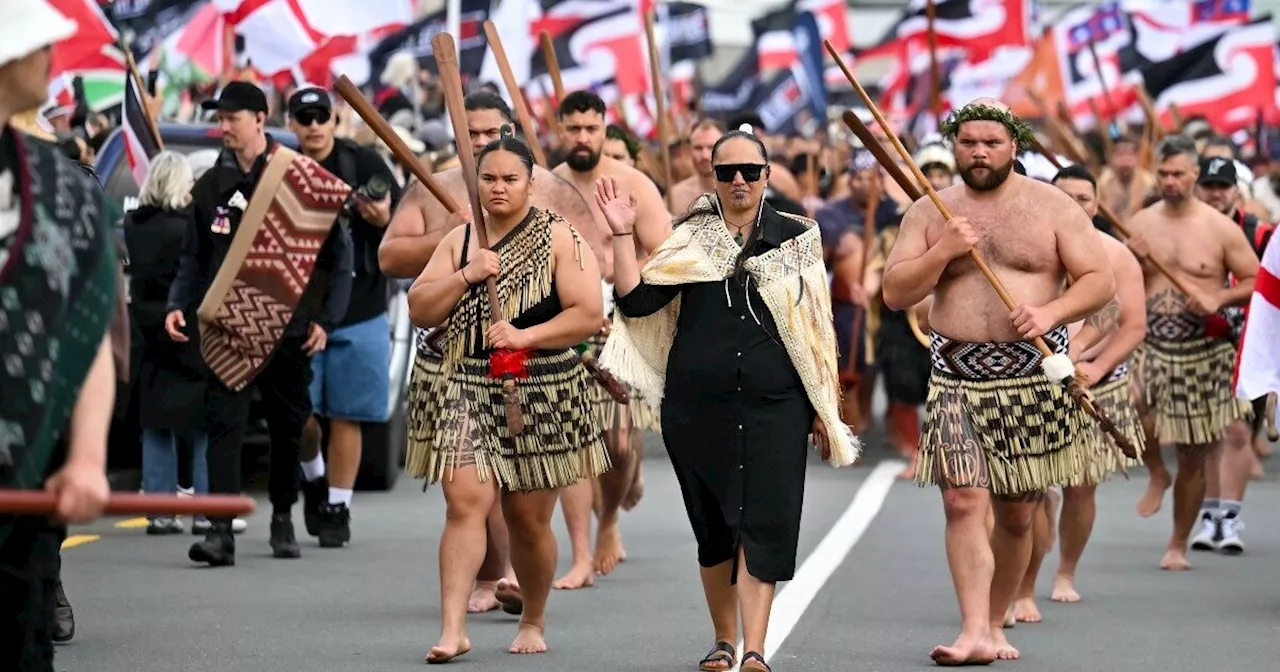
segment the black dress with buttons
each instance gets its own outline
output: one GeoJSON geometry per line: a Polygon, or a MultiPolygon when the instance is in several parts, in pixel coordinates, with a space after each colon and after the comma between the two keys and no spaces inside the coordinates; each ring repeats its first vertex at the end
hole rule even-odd
{"type": "MultiPolygon", "coordinates": [[[[739,282],[732,277],[723,281],[667,286],[638,285],[633,291],[616,299],[618,309],[628,318],[651,315],[680,295],[681,307],[667,368],[661,419],[663,438],[681,488],[689,519],[697,540],[699,565],[710,567],[736,558],[738,545],[743,547],[748,573],[764,582],[788,581],[794,576],[809,438],[815,414],[771,316],[753,281],[739,282]]],[[[757,256],[804,232],[804,226],[766,206],[754,246],[748,239],[751,256],[757,256]]]]}

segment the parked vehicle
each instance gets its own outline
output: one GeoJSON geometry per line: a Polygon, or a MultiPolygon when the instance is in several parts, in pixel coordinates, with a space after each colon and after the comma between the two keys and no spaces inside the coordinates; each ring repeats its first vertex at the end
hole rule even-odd
{"type": "MultiPolygon", "coordinates": [[[[413,329],[409,320],[406,293],[399,283],[389,283],[388,312],[392,343],[392,354],[390,366],[391,383],[387,403],[389,420],[384,423],[363,423],[363,455],[356,488],[366,490],[384,490],[392,487],[403,466],[407,439],[407,415],[406,400],[413,355],[413,329]]],[[[140,185],[136,184],[126,158],[123,129],[116,129],[99,150],[95,168],[109,196],[126,211],[135,207],[140,185]]],[[[113,419],[108,458],[110,468],[138,467],[141,459],[140,430],[137,423],[136,396],[131,385],[124,385],[119,389],[115,415],[113,419]]],[[[160,123],[158,129],[165,149],[190,155],[201,150],[221,149],[221,133],[215,125],[160,123]]],[[[256,398],[245,439],[246,459],[260,460],[269,440],[261,405],[256,398]]],[[[297,138],[288,130],[268,127],[267,132],[276,140],[294,149],[298,147],[297,138]]]]}

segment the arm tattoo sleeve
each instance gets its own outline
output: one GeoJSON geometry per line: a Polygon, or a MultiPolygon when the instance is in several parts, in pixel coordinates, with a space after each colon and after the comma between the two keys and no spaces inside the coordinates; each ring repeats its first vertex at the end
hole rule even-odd
{"type": "Polygon", "coordinates": [[[1111,330],[1118,324],[1121,311],[1119,302],[1114,297],[1100,309],[1085,319],[1085,324],[1093,327],[1101,333],[1106,333],[1111,330]]]}

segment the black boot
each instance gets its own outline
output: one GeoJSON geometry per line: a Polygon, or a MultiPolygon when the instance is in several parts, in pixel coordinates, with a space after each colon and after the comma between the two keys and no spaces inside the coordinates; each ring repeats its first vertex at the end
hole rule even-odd
{"type": "Polygon", "coordinates": [[[301,488],[303,496],[305,529],[309,535],[315,537],[320,535],[323,526],[320,513],[321,508],[328,503],[329,487],[327,477],[322,476],[314,480],[310,481],[303,480],[301,488]]]}
{"type": "Polygon", "coordinates": [[[270,523],[270,544],[275,558],[300,558],[300,548],[295,537],[294,528],[290,514],[273,514],[270,523]]]}
{"type": "Polygon", "coordinates": [[[320,509],[320,527],[318,536],[320,548],[340,548],[350,540],[350,511],[346,504],[325,504],[320,509]]]}
{"type": "Polygon", "coordinates": [[[208,563],[211,567],[226,566],[233,566],[235,562],[235,541],[230,520],[211,520],[212,527],[205,539],[192,545],[189,550],[189,557],[192,561],[208,563]]]}
{"type": "Polygon", "coordinates": [[[54,642],[60,644],[67,643],[73,639],[75,632],[75,626],[74,613],[65,594],[62,582],[59,581],[56,588],[55,597],[55,621],[52,636],[54,642]]]}

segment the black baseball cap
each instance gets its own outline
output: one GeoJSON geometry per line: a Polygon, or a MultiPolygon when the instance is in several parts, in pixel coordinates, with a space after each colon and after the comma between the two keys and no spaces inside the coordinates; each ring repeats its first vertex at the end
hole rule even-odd
{"type": "Polygon", "coordinates": [[[290,117],[296,116],[299,112],[309,109],[322,109],[328,111],[332,111],[332,103],[327,91],[318,87],[307,87],[295,91],[290,97],[287,104],[288,113],[290,117]]]}
{"type": "Polygon", "coordinates": [[[1237,172],[1234,160],[1227,158],[1216,157],[1203,159],[1200,165],[1200,172],[1197,183],[1201,185],[1236,186],[1238,182],[1237,172]]]}
{"type": "Polygon", "coordinates": [[[266,96],[260,88],[248,82],[240,81],[232,81],[223,88],[216,100],[206,100],[200,106],[205,110],[219,110],[233,112],[244,110],[267,113],[268,107],[266,96]]]}

